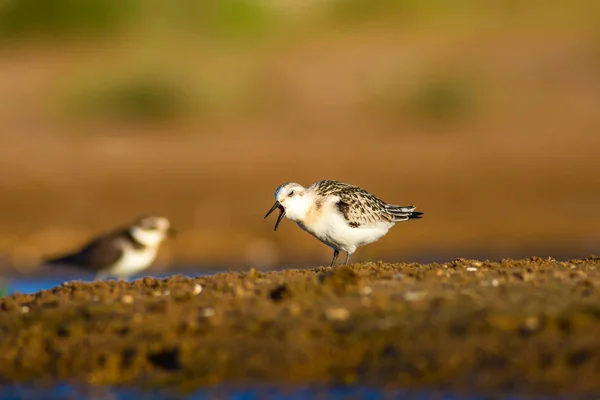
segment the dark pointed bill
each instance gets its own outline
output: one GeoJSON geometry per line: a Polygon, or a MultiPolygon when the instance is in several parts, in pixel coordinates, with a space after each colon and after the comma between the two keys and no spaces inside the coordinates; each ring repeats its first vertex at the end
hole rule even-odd
{"type": "Polygon", "coordinates": [[[268,211],[264,217],[265,218],[267,218],[275,209],[279,208],[280,213],[277,219],[274,229],[276,231],[278,227],[278,226],[285,215],[285,208],[277,201],[276,201],[272,208],[268,211]]]}
{"type": "Polygon", "coordinates": [[[167,231],[167,235],[172,236],[176,236],[178,233],[178,231],[171,227],[169,227],[167,231]]]}

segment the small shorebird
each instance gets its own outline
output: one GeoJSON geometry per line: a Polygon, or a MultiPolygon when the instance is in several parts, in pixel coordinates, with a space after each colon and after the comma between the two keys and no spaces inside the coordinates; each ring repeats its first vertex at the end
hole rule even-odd
{"type": "Polygon", "coordinates": [[[318,181],[307,188],[297,183],[291,182],[280,185],[275,192],[275,203],[265,216],[266,219],[275,209],[279,209],[280,213],[275,225],[275,231],[284,216],[294,221],[303,229],[334,250],[331,266],[334,266],[340,251],[346,251],[346,265],[350,257],[358,247],[374,242],[384,236],[395,223],[417,218],[421,218],[422,212],[415,212],[415,206],[400,206],[388,204],[361,188],[333,180],[318,181]]]}
{"type": "Polygon", "coordinates": [[[148,268],[154,261],[161,243],[170,235],[174,233],[167,218],[156,216],[146,216],[136,220],[130,225],[96,237],[76,252],[47,260],[44,265],[59,265],[78,268],[96,273],[96,280],[112,277],[126,280],[130,277],[148,268]]]}

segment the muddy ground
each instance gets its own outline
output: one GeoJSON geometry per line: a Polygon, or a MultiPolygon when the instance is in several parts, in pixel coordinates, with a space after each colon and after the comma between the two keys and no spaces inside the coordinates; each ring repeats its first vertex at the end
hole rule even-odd
{"type": "Polygon", "coordinates": [[[169,387],[186,391],[210,384],[235,382],[376,384],[391,387],[435,387],[459,391],[569,394],[600,393],[600,258],[592,257],[564,262],[538,258],[493,262],[458,259],[444,264],[398,264],[370,263],[343,267],[263,273],[253,271],[196,278],[174,277],[162,280],[146,278],[131,282],[65,283],[60,287],[30,295],[15,294],[0,300],[0,380],[5,381],[73,380],[97,384],[136,385],[143,387],[169,387]]]}

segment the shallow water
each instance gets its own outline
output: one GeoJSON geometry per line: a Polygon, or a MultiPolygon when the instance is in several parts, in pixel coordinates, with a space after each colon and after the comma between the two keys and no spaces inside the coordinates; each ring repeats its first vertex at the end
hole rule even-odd
{"type": "MultiPolygon", "coordinates": [[[[94,276],[90,274],[60,274],[58,275],[44,276],[36,275],[14,278],[8,278],[4,280],[4,293],[8,295],[16,293],[25,294],[32,294],[42,290],[47,290],[61,285],[65,282],[72,281],[82,281],[91,282],[94,280],[94,276]]],[[[190,277],[207,276],[219,273],[226,272],[226,270],[220,269],[201,269],[203,270],[192,271],[188,270],[184,271],[169,271],[169,273],[159,274],[151,274],[132,277],[130,281],[147,277],[152,277],[161,279],[176,275],[180,275],[190,277]]]]}
{"type": "Polygon", "coordinates": [[[564,399],[556,397],[532,397],[489,395],[484,396],[468,395],[455,395],[432,391],[391,390],[369,387],[329,387],[279,388],[274,386],[268,387],[217,387],[202,389],[187,395],[181,395],[165,392],[143,392],[127,388],[89,387],[63,384],[50,387],[34,387],[18,386],[4,387],[0,389],[0,399],[29,400],[37,399],[52,400],[67,399],[72,400],[87,399],[102,400],[106,399],[115,400],[143,399],[154,400],[193,400],[216,399],[253,400],[263,399],[280,400],[287,399],[296,400],[311,399],[334,400],[350,399],[379,400],[395,399],[410,400],[555,400],[564,399]]]}

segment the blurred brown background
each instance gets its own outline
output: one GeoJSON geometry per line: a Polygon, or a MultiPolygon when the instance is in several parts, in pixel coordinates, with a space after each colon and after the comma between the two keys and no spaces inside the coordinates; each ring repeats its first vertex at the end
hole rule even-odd
{"type": "Polygon", "coordinates": [[[36,265],[42,256],[73,249],[91,235],[127,222],[140,214],[155,213],[169,216],[182,234],[162,251],[162,264],[224,265],[243,268],[330,262],[331,251],[287,220],[273,233],[274,218],[263,221],[278,184],[291,180],[306,185],[321,179],[337,179],[364,187],[392,204],[416,204],[426,218],[397,225],[385,238],[358,251],[352,260],[441,260],[461,256],[495,258],[539,255],[561,257],[585,256],[600,249],[600,2],[592,1],[489,0],[485,1],[355,0],[2,0],[0,6],[0,253],[24,271],[36,265]]]}

